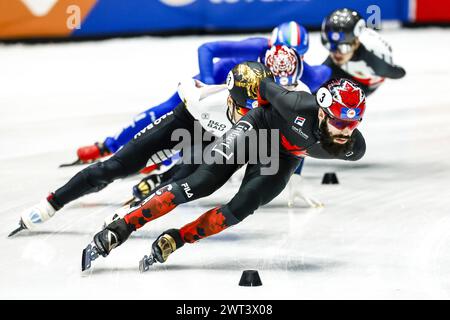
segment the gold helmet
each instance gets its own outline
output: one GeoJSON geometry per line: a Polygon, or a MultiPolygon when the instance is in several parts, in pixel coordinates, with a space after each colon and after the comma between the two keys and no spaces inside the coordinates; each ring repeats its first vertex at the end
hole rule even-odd
{"type": "Polygon", "coordinates": [[[273,74],[263,63],[247,61],[236,65],[228,74],[226,83],[231,97],[238,106],[250,109],[252,109],[258,106],[257,98],[259,87],[261,80],[269,77],[273,79],[273,74]]]}

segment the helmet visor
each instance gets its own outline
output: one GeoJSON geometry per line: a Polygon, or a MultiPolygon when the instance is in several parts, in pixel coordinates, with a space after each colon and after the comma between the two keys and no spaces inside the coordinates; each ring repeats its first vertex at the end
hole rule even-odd
{"type": "Polygon", "coordinates": [[[362,120],[354,121],[347,121],[334,118],[335,117],[328,116],[329,120],[328,123],[337,129],[342,130],[346,128],[353,130],[358,126],[361,121],[362,120]]]}
{"type": "Polygon", "coordinates": [[[330,46],[330,51],[334,52],[338,52],[341,54],[347,54],[353,51],[353,43],[343,43],[339,44],[335,44],[330,46]]]}

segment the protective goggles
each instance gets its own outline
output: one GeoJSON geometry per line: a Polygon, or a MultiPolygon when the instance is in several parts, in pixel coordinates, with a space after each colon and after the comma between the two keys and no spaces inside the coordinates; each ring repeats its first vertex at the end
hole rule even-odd
{"type": "Polygon", "coordinates": [[[342,130],[346,128],[353,130],[360,124],[361,120],[353,121],[347,121],[334,118],[335,117],[328,116],[328,123],[334,127],[340,130],[342,130]]]}
{"type": "Polygon", "coordinates": [[[339,44],[330,44],[330,51],[334,52],[338,52],[342,54],[347,54],[353,51],[354,45],[354,43],[343,43],[339,44]]]}

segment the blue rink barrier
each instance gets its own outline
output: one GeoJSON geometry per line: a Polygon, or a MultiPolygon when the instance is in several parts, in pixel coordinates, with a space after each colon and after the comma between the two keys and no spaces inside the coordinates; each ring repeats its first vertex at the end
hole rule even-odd
{"type": "Polygon", "coordinates": [[[136,34],[195,30],[208,32],[227,31],[244,31],[269,29],[285,21],[294,20],[308,27],[319,27],[324,17],[332,11],[340,7],[350,7],[361,13],[366,18],[373,13],[367,10],[375,5],[379,7],[382,20],[393,20],[408,22],[409,0],[339,0],[335,1],[325,0],[125,0],[98,0],[82,23],[81,28],[72,32],[71,37],[111,36],[125,34],[136,34]]]}

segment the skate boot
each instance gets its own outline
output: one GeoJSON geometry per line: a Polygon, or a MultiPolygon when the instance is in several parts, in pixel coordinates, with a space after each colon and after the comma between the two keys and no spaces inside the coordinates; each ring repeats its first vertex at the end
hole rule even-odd
{"type": "Polygon", "coordinates": [[[133,197],[122,204],[122,207],[129,207],[129,208],[137,206],[153,192],[161,183],[161,178],[159,174],[152,173],[154,174],[148,176],[144,178],[136,185],[132,189],[133,197]]]}
{"type": "Polygon", "coordinates": [[[82,271],[89,269],[93,260],[97,259],[99,255],[104,257],[108,256],[111,251],[115,248],[119,246],[127,240],[133,230],[126,223],[124,219],[117,219],[110,224],[104,229],[96,234],[95,235],[92,242],[83,250],[82,257],[82,271]]]}
{"type": "Polygon", "coordinates": [[[77,150],[77,155],[79,160],[83,163],[89,163],[99,159],[107,156],[111,154],[111,153],[107,147],[102,143],[97,142],[93,145],[81,147],[77,150]]]}
{"type": "Polygon", "coordinates": [[[178,229],[171,229],[166,231],[158,237],[156,241],[153,242],[152,246],[152,250],[150,256],[146,256],[140,261],[139,266],[140,271],[143,272],[148,271],[150,266],[157,262],[164,263],[173,252],[183,246],[184,242],[181,237],[178,229]]]}
{"type": "Polygon", "coordinates": [[[294,207],[296,199],[301,199],[311,207],[314,208],[320,208],[324,206],[321,202],[311,197],[304,192],[303,188],[304,182],[302,177],[298,174],[294,174],[291,178],[288,184],[288,207],[290,208],[294,207]]]}
{"type": "Polygon", "coordinates": [[[142,179],[138,184],[133,187],[133,193],[134,197],[140,200],[142,200],[149,196],[161,183],[161,179],[159,174],[152,174],[142,179]]]}
{"type": "Polygon", "coordinates": [[[76,165],[85,164],[91,163],[100,159],[101,158],[111,155],[111,151],[103,143],[97,142],[92,145],[80,147],[77,151],[77,160],[71,163],[61,164],[60,167],[67,167],[76,165]]]}
{"type": "Polygon", "coordinates": [[[51,205],[47,199],[40,202],[33,207],[29,208],[22,212],[20,221],[19,222],[19,227],[10,233],[8,237],[10,237],[21,231],[26,229],[29,230],[33,230],[39,225],[53,217],[57,210],[51,205]]]}

